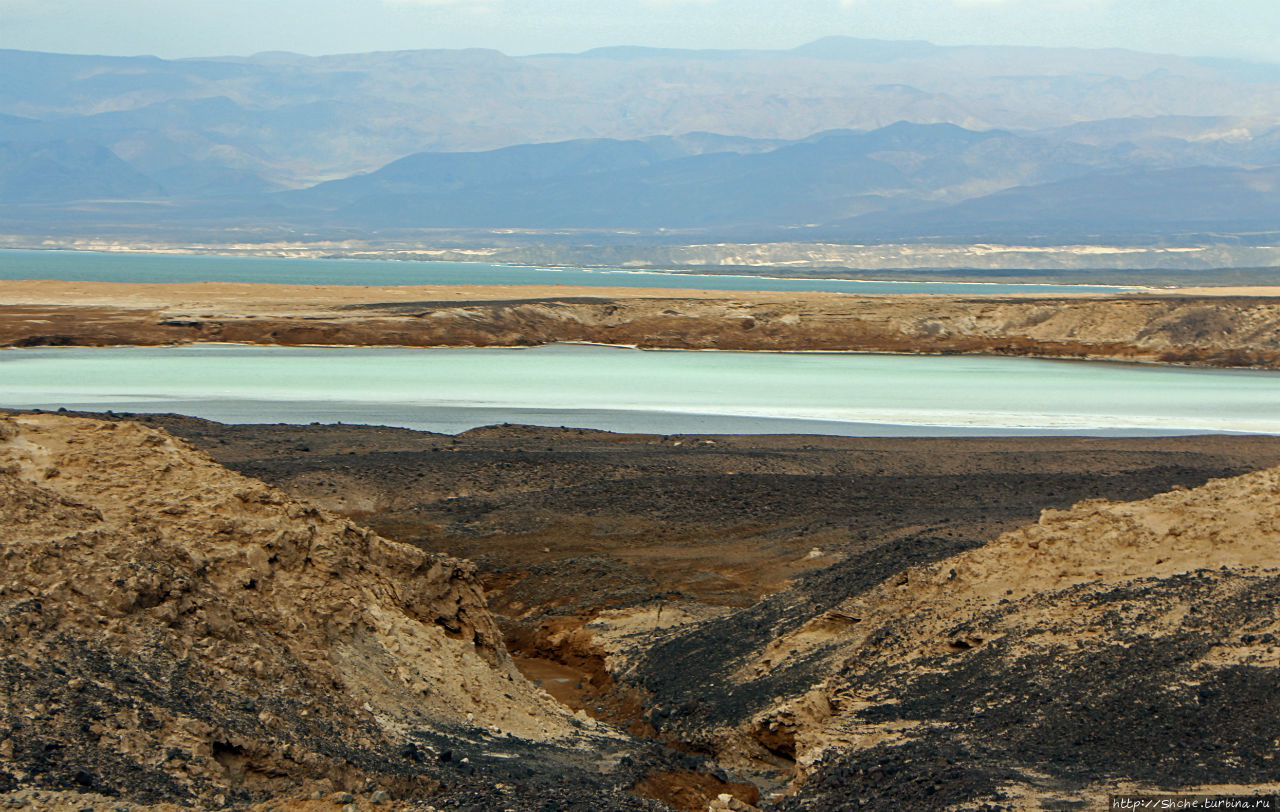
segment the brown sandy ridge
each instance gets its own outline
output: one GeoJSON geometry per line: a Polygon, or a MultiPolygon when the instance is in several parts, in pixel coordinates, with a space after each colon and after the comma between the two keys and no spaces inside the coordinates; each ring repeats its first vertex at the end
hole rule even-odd
{"type": "Polygon", "coordinates": [[[1280,367],[1280,293],[1275,289],[1215,289],[1117,295],[1029,296],[873,296],[823,293],[765,293],[545,287],[370,287],[225,284],[136,284],[0,281],[0,346],[57,346],[152,345],[206,341],[293,345],[524,346],[558,342],[588,342],[658,348],[749,350],[828,350],[989,354],[1092,358],[1230,366],[1280,367]]]}
{"type": "MultiPolygon", "coordinates": [[[[535,809],[610,797],[638,779],[625,771],[609,776],[628,752],[644,758],[616,732],[576,715],[521,677],[508,655],[470,564],[393,541],[224,468],[178,439],[135,423],[114,423],[49,415],[0,418],[0,792],[74,790],[138,803],[176,803],[189,808],[241,807],[253,801],[356,794],[385,809],[480,793],[500,804],[505,781],[539,783],[535,771],[517,769],[523,757],[574,782],[541,778],[541,787],[525,787],[535,809]]],[[[651,808],[633,795],[607,801],[618,808],[651,808]]],[[[45,803],[25,792],[24,805],[45,803]]]]}

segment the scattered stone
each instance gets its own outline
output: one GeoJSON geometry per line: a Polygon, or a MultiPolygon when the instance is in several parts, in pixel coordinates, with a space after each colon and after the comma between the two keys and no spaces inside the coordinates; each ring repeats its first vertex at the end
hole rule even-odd
{"type": "Polygon", "coordinates": [[[708,812],[760,812],[758,807],[745,803],[732,795],[727,793],[722,793],[709,803],[707,808],[708,812]]]}

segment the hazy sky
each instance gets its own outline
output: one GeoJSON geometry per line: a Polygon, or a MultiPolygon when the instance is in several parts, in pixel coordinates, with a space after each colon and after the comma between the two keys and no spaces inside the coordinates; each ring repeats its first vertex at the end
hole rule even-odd
{"type": "Polygon", "coordinates": [[[886,39],[925,39],[941,44],[1010,44],[1130,48],[1138,50],[1280,62],[1280,0],[838,0],[0,0],[0,48],[173,57],[253,53],[272,49],[317,54],[406,49],[484,47],[515,54],[580,50],[618,44],[703,48],[789,48],[823,36],[835,34],[886,39]]]}

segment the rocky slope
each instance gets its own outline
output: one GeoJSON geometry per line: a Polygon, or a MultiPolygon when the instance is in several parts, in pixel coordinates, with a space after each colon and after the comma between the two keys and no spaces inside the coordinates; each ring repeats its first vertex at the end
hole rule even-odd
{"type": "Polygon", "coordinates": [[[1274,742],[1280,739],[1280,627],[1276,621],[1280,595],[1280,470],[1275,468],[1126,503],[1090,500],[1065,510],[1046,510],[1038,522],[963,552],[942,543],[860,556],[836,572],[814,575],[757,607],[683,631],[631,660],[619,681],[643,685],[655,694],[655,722],[669,735],[703,741],[728,765],[774,765],[796,778],[780,810],[812,810],[997,805],[1020,809],[1089,805],[1116,791],[1275,792],[1280,776],[1274,742]],[[836,583],[846,596],[797,624],[795,612],[836,583]],[[710,638],[751,640],[715,662],[696,655],[710,638]],[[676,679],[655,666],[680,650],[694,663],[676,679]]]}
{"type": "Polygon", "coordinates": [[[27,413],[0,420],[0,800],[39,809],[133,808],[380,809],[666,809],[626,789],[699,811],[723,791],[778,810],[1088,807],[1112,791],[1272,792],[1280,788],[1279,720],[1280,469],[1216,478],[1276,461],[1277,443],[1263,438],[875,440],[851,438],[665,438],[502,426],[452,438],[370,427],[229,427],[179,417],[155,420],[294,495],[229,471],[170,434],[135,423],[27,413]],[[576,706],[692,752],[676,755],[563,708],[520,676],[501,639],[517,645],[521,669],[576,706]],[[477,554],[482,568],[385,539],[297,498],[317,498],[424,547],[477,554]],[[505,617],[494,622],[484,591],[505,617]]]}
{"type": "MultiPolygon", "coordinates": [[[[1261,792],[1272,782],[1273,626],[1278,590],[1269,590],[1268,555],[1277,540],[1276,473],[1239,475],[1280,463],[1280,440],[1250,437],[877,439],[798,437],[659,437],[509,426],[476,430],[457,437],[360,426],[231,426],[172,416],[145,418],[208,449],[220,462],[357,516],[386,535],[473,558],[521,668],[573,706],[715,758],[728,781],[757,780],[766,806],[826,810],[857,804],[883,809],[992,805],[1034,808],[1094,807],[1110,790],[1229,785],[1261,792]],[[1213,652],[1261,658],[1239,670],[1213,652]]],[[[646,787],[691,810],[722,791],[710,775],[652,774],[646,787]]]]}
{"type": "Polygon", "coordinates": [[[658,348],[748,350],[840,350],[890,352],[975,353],[1265,367],[1280,367],[1280,296],[1139,295],[1056,297],[863,296],[817,293],[721,293],[599,289],[505,288],[338,288],[220,284],[160,285],[0,282],[0,346],[155,344],[212,341],[297,345],[513,346],[576,341],[658,348]]]}
{"type": "Polygon", "coordinates": [[[469,563],[398,544],[218,465],[180,440],[142,425],[40,415],[0,418],[0,783],[0,792],[43,792],[48,804],[59,789],[138,803],[175,803],[200,809],[347,792],[398,806],[402,799],[453,805],[512,792],[506,808],[590,808],[601,799],[617,809],[650,808],[647,802],[618,790],[638,782],[646,755],[591,719],[574,715],[524,679],[512,664],[469,563]]]}

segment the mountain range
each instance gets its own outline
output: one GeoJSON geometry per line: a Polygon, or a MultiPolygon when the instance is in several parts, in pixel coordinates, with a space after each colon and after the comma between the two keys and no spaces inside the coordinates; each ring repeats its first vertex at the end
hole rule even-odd
{"type": "Polygon", "coordinates": [[[271,52],[250,57],[173,60],[0,51],[0,231],[20,234],[165,232],[229,228],[269,235],[353,236],[440,231],[622,232],[647,240],[1085,240],[1270,239],[1280,207],[1280,67],[1106,50],[936,46],[928,43],[827,38],[789,51],[688,51],[628,47],[518,58],[480,50],[379,53],[316,57],[271,52]]]}

